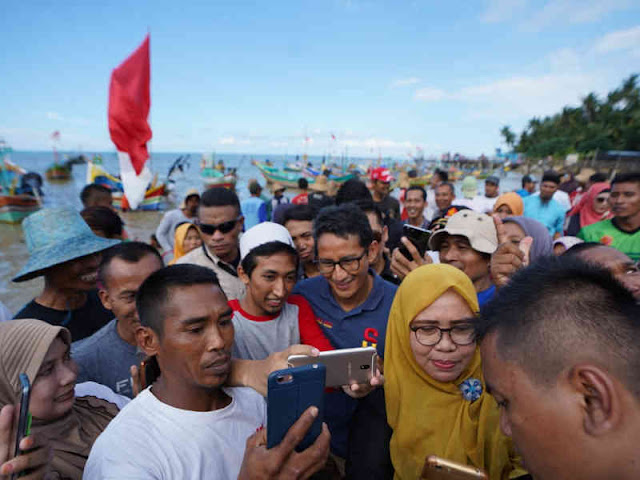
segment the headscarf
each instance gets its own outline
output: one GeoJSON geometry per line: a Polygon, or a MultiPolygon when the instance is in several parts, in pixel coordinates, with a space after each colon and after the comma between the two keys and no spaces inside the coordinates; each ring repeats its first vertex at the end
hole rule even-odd
{"type": "Polygon", "coordinates": [[[571,248],[576,245],[584,242],[583,240],[577,237],[569,236],[562,236],[564,237],[560,237],[553,241],[553,246],[558,245],[556,244],[561,244],[566,248],[564,249],[568,250],[571,248]]]}
{"type": "Polygon", "coordinates": [[[579,213],[580,215],[580,227],[582,228],[602,220],[613,218],[613,214],[609,210],[602,214],[599,214],[594,210],[593,205],[594,199],[605,190],[610,189],[610,184],[607,182],[599,182],[592,185],[587,192],[580,199],[577,205],[567,215],[572,216],[579,213]]]}
{"type": "MultiPolygon", "coordinates": [[[[426,456],[433,455],[484,469],[492,480],[508,479],[516,461],[511,441],[501,433],[499,425],[499,411],[495,400],[487,393],[482,373],[479,349],[477,347],[469,365],[455,382],[442,383],[430,377],[415,360],[410,344],[410,322],[422,311],[449,289],[455,290],[474,312],[478,312],[477,294],[470,279],[457,268],[443,264],[422,266],[410,273],[401,284],[396,294],[390,313],[386,336],[385,369],[385,394],[388,422],[393,430],[390,447],[396,479],[411,480],[419,478],[426,456]],[[480,382],[483,391],[475,401],[465,400],[459,385],[478,384],[474,379],[480,382]]],[[[514,477],[526,473],[519,469],[513,472],[514,477]]]]}
{"type": "Polygon", "coordinates": [[[511,215],[515,216],[519,216],[523,215],[524,211],[524,206],[523,201],[521,196],[514,192],[509,192],[501,195],[497,198],[494,207],[494,212],[497,212],[498,208],[503,205],[507,205],[511,211],[511,215]]]}
{"type": "Polygon", "coordinates": [[[553,250],[552,239],[546,227],[541,223],[533,218],[525,217],[516,217],[514,216],[503,219],[503,223],[510,222],[515,223],[521,227],[527,236],[533,237],[533,242],[530,251],[530,261],[533,262],[542,257],[552,255],[553,250]]]}
{"type": "Polygon", "coordinates": [[[178,259],[188,253],[184,251],[184,242],[190,228],[194,228],[200,236],[200,231],[198,227],[194,224],[186,222],[178,226],[175,231],[174,244],[174,252],[173,259],[169,262],[169,266],[175,264],[178,259]]]}
{"type": "Polygon", "coordinates": [[[465,199],[471,199],[475,197],[478,189],[477,184],[477,179],[470,175],[464,178],[461,185],[461,190],[465,199]]]}
{"type": "MultiPolygon", "coordinates": [[[[118,407],[104,400],[88,396],[77,398],[70,412],[62,417],[51,421],[44,421],[33,418],[32,432],[47,440],[53,451],[51,465],[53,472],[64,478],[80,479],[91,448],[94,442],[110,421],[118,412],[118,407]]],[[[59,337],[68,345],[71,341],[71,335],[67,329],[50,325],[39,320],[22,319],[0,323],[0,408],[5,405],[19,403],[21,390],[19,378],[19,373],[26,373],[33,387],[38,372],[54,340],[59,337]]]]}

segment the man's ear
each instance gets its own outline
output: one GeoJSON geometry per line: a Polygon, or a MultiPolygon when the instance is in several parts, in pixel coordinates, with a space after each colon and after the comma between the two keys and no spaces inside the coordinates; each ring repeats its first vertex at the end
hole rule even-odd
{"type": "Polygon", "coordinates": [[[101,301],[101,302],[106,309],[111,311],[112,307],[107,290],[100,288],[98,291],[98,295],[101,301]]]}
{"type": "Polygon", "coordinates": [[[368,249],[368,255],[367,253],[368,262],[371,267],[376,260],[379,252],[382,247],[380,243],[375,240],[373,240],[368,249]]]}
{"type": "Polygon", "coordinates": [[[245,285],[246,286],[250,283],[250,279],[249,275],[247,275],[242,266],[243,265],[238,265],[237,270],[238,276],[240,279],[245,285]]]}
{"type": "Polygon", "coordinates": [[[609,373],[597,366],[588,364],[574,366],[569,373],[569,381],[576,392],[583,397],[583,426],[586,433],[593,436],[604,435],[617,427],[623,418],[622,405],[618,390],[619,385],[609,373]]]}
{"type": "Polygon", "coordinates": [[[389,235],[388,231],[388,227],[385,225],[382,230],[382,237],[381,244],[382,242],[381,248],[385,248],[388,241],[389,235]]]}
{"type": "Polygon", "coordinates": [[[139,348],[143,350],[147,356],[152,356],[157,354],[159,350],[160,345],[160,341],[158,336],[156,332],[149,327],[138,325],[135,334],[137,343],[139,348]]]}

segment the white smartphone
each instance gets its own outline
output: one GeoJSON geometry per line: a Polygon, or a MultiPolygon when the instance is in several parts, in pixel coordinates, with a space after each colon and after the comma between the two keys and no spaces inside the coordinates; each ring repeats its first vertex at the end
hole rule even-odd
{"type": "Polygon", "coordinates": [[[312,357],[304,355],[294,355],[288,357],[288,363],[290,367],[295,367],[318,363],[325,365],[326,369],[326,376],[325,387],[337,387],[354,383],[368,383],[374,374],[376,367],[377,353],[375,347],[362,347],[321,352],[318,357],[312,357]]]}

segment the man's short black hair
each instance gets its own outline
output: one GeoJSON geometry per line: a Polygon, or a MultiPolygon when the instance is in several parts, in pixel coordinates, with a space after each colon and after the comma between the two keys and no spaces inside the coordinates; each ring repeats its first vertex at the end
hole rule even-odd
{"type": "Polygon", "coordinates": [[[640,184],[640,172],[630,172],[628,173],[623,173],[617,174],[611,182],[611,188],[617,183],[631,183],[631,182],[640,184]]]}
{"type": "Polygon", "coordinates": [[[338,206],[332,206],[323,208],[319,213],[314,222],[314,233],[316,256],[319,237],[324,234],[332,234],[338,237],[346,239],[351,235],[358,236],[360,245],[364,248],[368,248],[371,244],[373,240],[373,233],[368,219],[366,215],[358,206],[351,203],[345,203],[338,206]]]}
{"type": "Polygon", "coordinates": [[[359,200],[353,203],[359,207],[365,214],[371,213],[375,215],[377,219],[379,224],[383,227],[385,226],[384,215],[382,211],[373,201],[363,200],[359,200]]]}
{"type": "Polygon", "coordinates": [[[84,208],[80,213],[80,214],[92,230],[97,230],[103,233],[106,238],[120,238],[123,233],[123,223],[119,215],[110,208],[105,206],[93,206],[84,208]]]}
{"type": "Polygon", "coordinates": [[[315,216],[315,212],[310,206],[306,205],[295,205],[285,211],[283,216],[283,220],[282,224],[286,226],[287,222],[292,220],[297,221],[313,221],[315,216]]]}
{"type": "Polygon", "coordinates": [[[570,248],[563,252],[562,256],[567,257],[574,257],[579,256],[582,252],[590,250],[594,248],[605,246],[603,244],[596,242],[583,242],[574,245],[570,248]]]}
{"type": "Polygon", "coordinates": [[[298,255],[296,249],[285,243],[278,241],[272,241],[258,246],[253,249],[242,259],[241,264],[242,268],[249,278],[250,278],[258,263],[258,257],[268,257],[280,253],[286,253],[291,255],[295,262],[297,271],[298,261],[298,255]]]}
{"type": "Polygon", "coordinates": [[[80,196],[81,201],[84,207],[92,205],[95,198],[104,195],[112,195],[111,189],[103,185],[92,183],[85,186],[82,190],[80,196]]]}
{"type": "Polygon", "coordinates": [[[136,241],[123,242],[111,247],[103,252],[100,264],[98,270],[98,281],[103,286],[107,287],[108,269],[111,263],[115,259],[120,259],[130,263],[137,263],[144,257],[148,255],[154,256],[158,261],[161,268],[163,264],[162,258],[157,250],[147,243],[136,241]]]}
{"type": "Polygon", "coordinates": [[[559,185],[561,183],[561,179],[560,175],[556,172],[551,170],[544,172],[541,182],[551,182],[555,183],[559,185]]]}
{"type": "Polygon", "coordinates": [[[476,324],[478,340],[491,333],[496,333],[496,349],[503,360],[514,363],[531,375],[532,379],[541,385],[553,385],[561,371],[571,367],[574,362],[592,362],[605,367],[626,385],[627,389],[640,398],[640,307],[630,292],[625,288],[605,269],[585,262],[577,258],[562,257],[545,257],[515,274],[512,279],[481,312],[481,317],[476,324]]]}
{"type": "Polygon", "coordinates": [[[448,182],[449,180],[449,176],[447,171],[441,169],[437,169],[434,171],[434,175],[438,175],[440,179],[441,182],[448,182]]]}
{"type": "Polygon", "coordinates": [[[186,287],[196,285],[210,284],[221,288],[215,273],[209,268],[191,264],[178,264],[162,268],[149,276],[141,285],[136,295],[136,307],[142,325],[151,328],[157,335],[162,336],[164,324],[165,308],[171,297],[171,289],[178,287],[186,287]]]}
{"type": "Polygon", "coordinates": [[[422,197],[424,202],[425,200],[426,202],[427,196],[426,192],[423,187],[417,185],[411,186],[406,190],[405,196],[405,200],[408,196],[409,191],[417,191],[421,192],[422,197]]]}
{"type": "Polygon", "coordinates": [[[437,188],[443,187],[448,187],[450,191],[451,194],[455,194],[455,188],[453,184],[449,182],[443,182],[438,185],[437,188]]]}
{"type": "Polygon", "coordinates": [[[239,216],[240,213],[240,203],[236,193],[226,188],[220,187],[215,187],[206,190],[201,196],[200,207],[216,207],[231,206],[235,207],[239,216]]]}
{"type": "Polygon", "coordinates": [[[601,172],[599,172],[592,174],[589,178],[589,182],[593,183],[606,182],[608,178],[606,174],[601,172]]]}
{"type": "Polygon", "coordinates": [[[340,205],[349,202],[360,200],[373,200],[371,193],[365,184],[358,179],[353,178],[348,180],[341,185],[336,195],[335,201],[336,205],[340,205]]]}
{"type": "Polygon", "coordinates": [[[299,178],[301,179],[298,179],[298,188],[303,190],[308,188],[308,183],[307,179],[303,178],[299,178]]]}

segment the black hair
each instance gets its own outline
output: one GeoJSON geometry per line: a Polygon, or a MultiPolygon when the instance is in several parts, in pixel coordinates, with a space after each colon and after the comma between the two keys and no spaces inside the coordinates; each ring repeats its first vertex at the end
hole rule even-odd
{"type": "Polygon", "coordinates": [[[551,182],[555,183],[559,185],[561,183],[561,179],[560,175],[556,172],[551,170],[547,171],[545,171],[542,177],[541,183],[544,182],[551,182]]]}
{"type": "Polygon", "coordinates": [[[595,248],[604,246],[603,244],[596,242],[583,242],[574,245],[570,248],[563,252],[562,256],[568,257],[572,257],[579,256],[583,252],[595,248]]]}
{"type": "Polygon", "coordinates": [[[526,175],[524,176],[523,176],[521,180],[521,184],[522,188],[525,188],[526,185],[530,183],[535,183],[533,179],[530,176],[526,175]]]}
{"type": "Polygon", "coordinates": [[[603,182],[607,181],[607,177],[608,178],[606,174],[601,172],[598,172],[593,174],[589,177],[589,181],[592,183],[596,183],[603,182]]]}
{"type": "Polygon", "coordinates": [[[162,267],[163,263],[162,257],[156,249],[147,243],[136,241],[123,242],[111,247],[103,252],[100,264],[98,270],[98,280],[101,285],[107,286],[108,268],[114,259],[120,259],[130,263],[136,263],[144,257],[148,255],[154,256],[162,267]]]}
{"type": "Polygon", "coordinates": [[[280,253],[285,253],[289,254],[294,258],[296,265],[296,270],[298,265],[298,258],[297,251],[291,245],[278,241],[271,241],[253,248],[242,260],[241,263],[242,268],[249,278],[250,278],[258,263],[257,257],[268,257],[280,253]]]}
{"type": "Polygon", "coordinates": [[[383,227],[385,226],[384,215],[382,211],[373,201],[365,200],[357,200],[359,201],[352,202],[359,207],[365,214],[372,213],[375,215],[378,220],[379,224],[383,227]]]}
{"type": "Polygon", "coordinates": [[[371,193],[365,184],[358,179],[353,178],[348,180],[341,185],[336,195],[335,202],[337,206],[348,202],[359,200],[373,200],[371,193]]]}
{"type": "Polygon", "coordinates": [[[630,172],[628,173],[623,173],[617,174],[611,182],[611,188],[617,183],[629,183],[631,182],[640,184],[640,172],[630,172]]]}
{"type": "Polygon", "coordinates": [[[314,210],[310,206],[306,205],[295,205],[287,209],[284,213],[282,223],[284,226],[289,221],[293,220],[296,221],[313,221],[315,214],[314,210]]]}
{"type": "Polygon", "coordinates": [[[123,223],[119,215],[110,208],[105,206],[92,206],[84,209],[79,213],[92,230],[97,230],[103,233],[105,238],[109,238],[109,239],[122,237],[123,231],[123,223]]]}
{"type": "Polygon", "coordinates": [[[262,191],[262,187],[261,186],[257,181],[249,182],[248,189],[251,195],[258,195],[262,191]]]}
{"type": "Polygon", "coordinates": [[[443,182],[436,188],[439,188],[443,186],[445,186],[449,188],[451,193],[454,194],[455,194],[455,189],[452,183],[448,182],[443,182]]]}
{"type": "Polygon", "coordinates": [[[112,195],[112,190],[108,187],[96,183],[92,183],[85,186],[82,190],[80,194],[80,198],[83,205],[85,207],[91,206],[96,198],[102,195],[112,195]]]}
{"type": "Polygon", "coordinates": [[[409,191],[417,191],[421,192],[422,197],[424,202],[425,200],[426,202],[427,196],[426,192],[423,187],[415,185],[411,186],[406,190],[405,195],[405,200],[408,196],[409,191]]]}
{"type": "Polygon", "coordinates": [[[503,360],[515,363],[529,374],[539,385],[554,385],[558,375],[575,361],[593,361],[605,366],[639,398],[640,394],[640,345],[637,340],[640,336],[640,306],[630,292],[625,288],[604,268],[589,264],[577,258],[561,256],[542,258],[530,266],[516,273],[512,278],[482,310],[480,318],[475,325],[479,341],[488,334],[495,333],[496,349],[503,360]]]}
{"type": "Polygon", "coordinates": [[[366,215],[358,206],[351,203],[345,203],[338,206],[332,206],[323,208],[319,213],[314,222],[314,238],[315,242],[316,256],[319,237],[324,234],[332,234],[345,239],[350,235],[358,236],[360,245],[365,248],[369,247],[373,240],[373,233],[368,219],[366,215]]]}
{"type": "Polygon", "coordinates": [[[136,295],[136,306],[142,326],[150,327],[157,335],[162,336],[164,323],[165,308],[171,297],[171,289],[178,287],[184,287],[210,284],[220,288],[219,282],[215,273],[209,268],[191,264],[178,264],[162,268],[151,274],[141,285],[136,295]]]}
{"type": "Polygon", "coordinates": [[[226,188],[220,187],[215,187],[206,190],[201,196],[200,207],[213,207],[234,206],[238,214],[240,214],[240,204],[236,193],[226,188]]]}
{"type": "Polygon", "coordinates": [[[307,179],[303,178],[299,178],[297,184],[298,182],[298,188],[303,190],[308,188],[308,183],[307,179]]]}
{"type": "Polygon", "coordinates": [[[437,169],[434,171],[434,175],[437,174],[442,182],[448,182],[449,180],[449,176],[447,171],[439,169],[437,169]]]}

